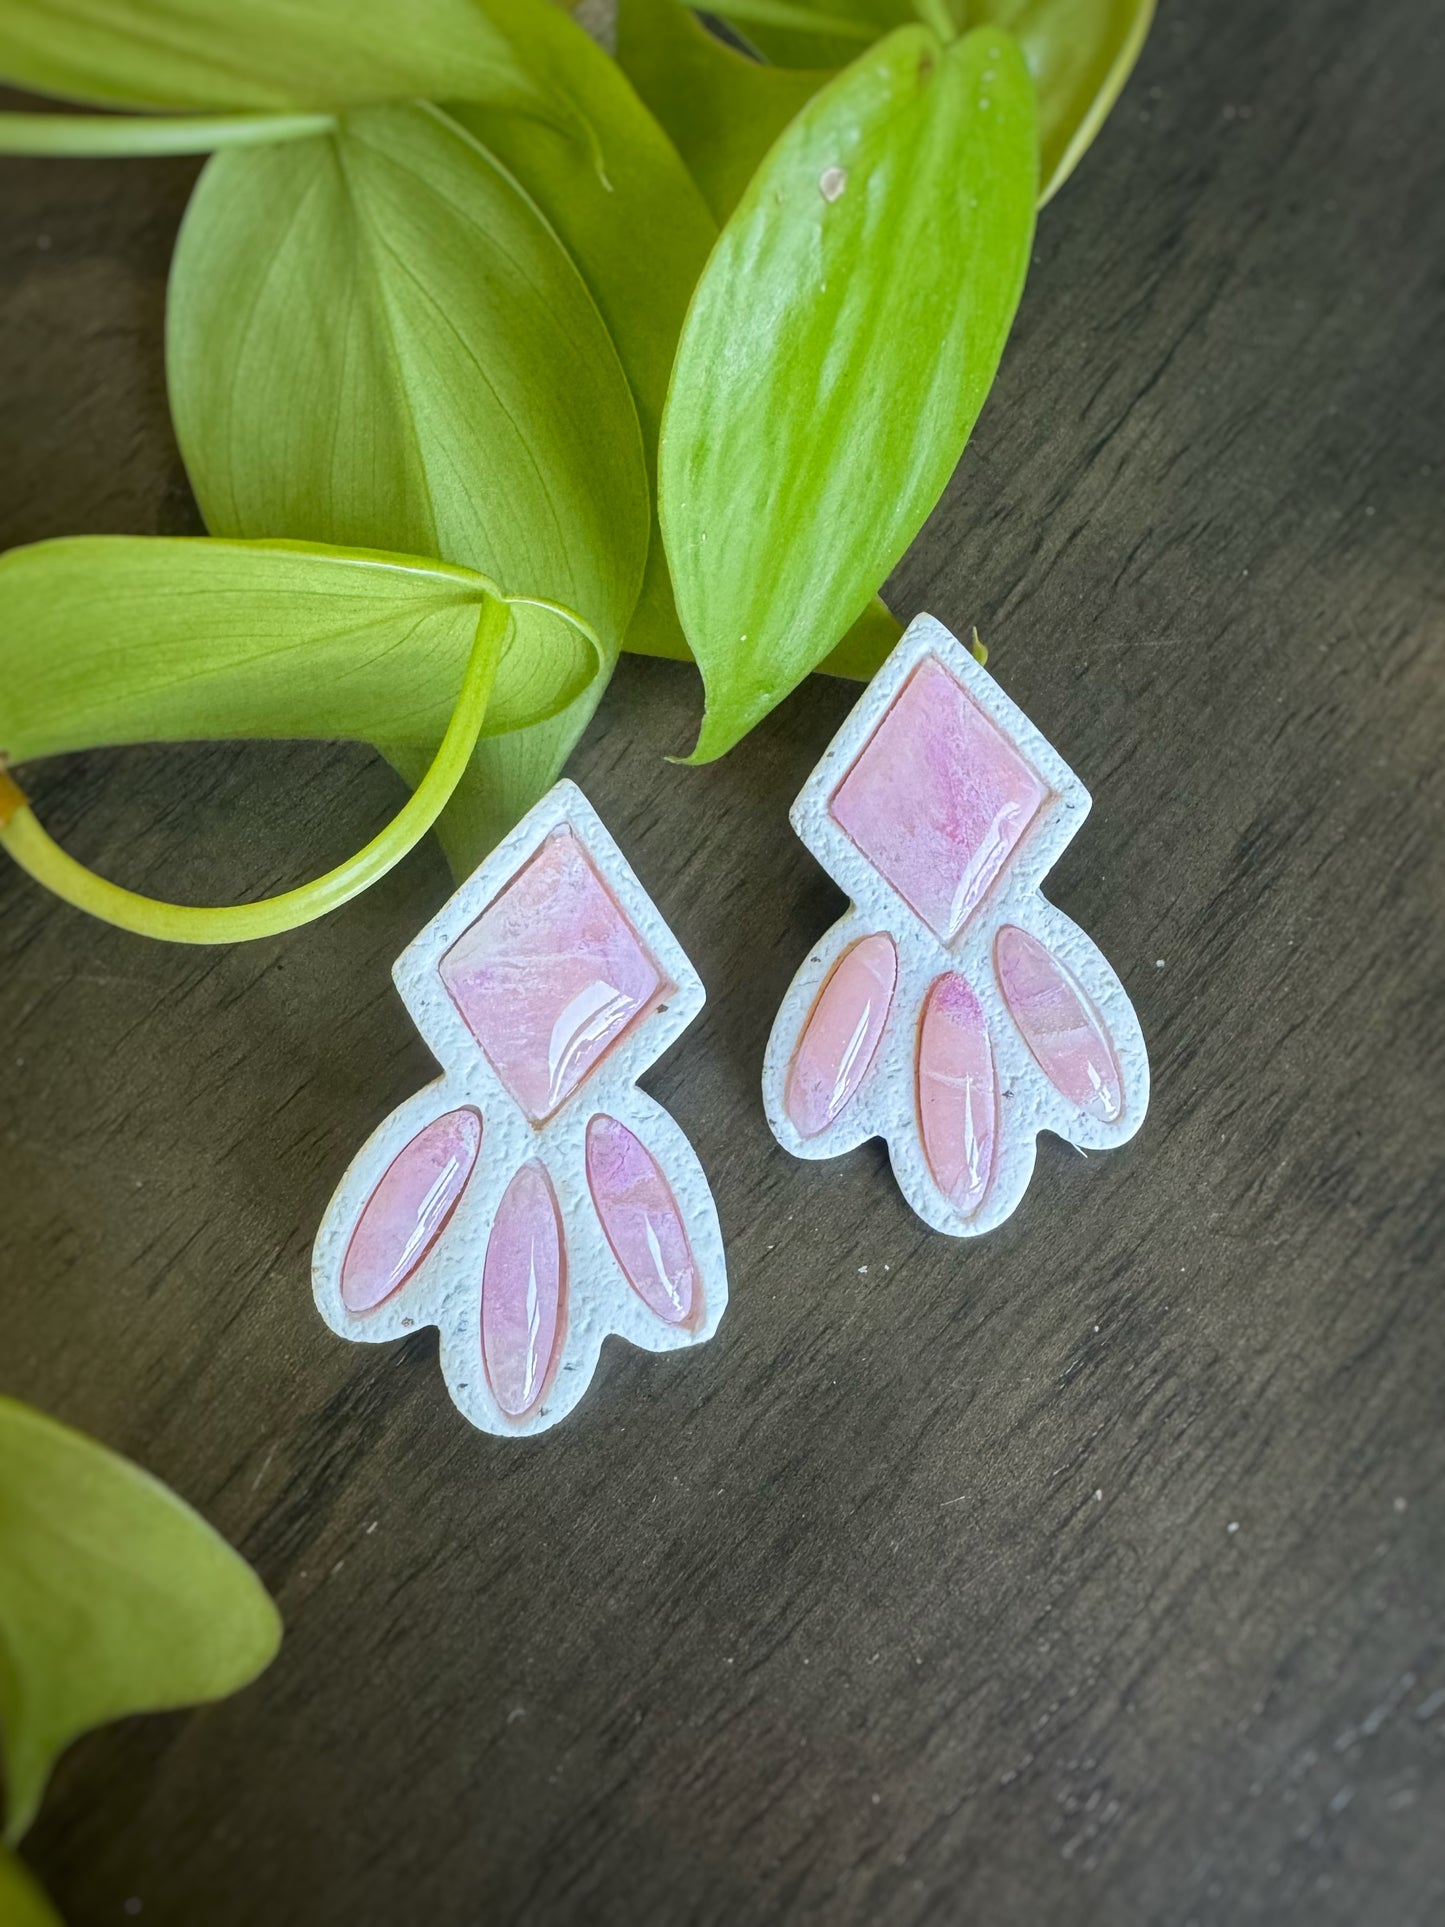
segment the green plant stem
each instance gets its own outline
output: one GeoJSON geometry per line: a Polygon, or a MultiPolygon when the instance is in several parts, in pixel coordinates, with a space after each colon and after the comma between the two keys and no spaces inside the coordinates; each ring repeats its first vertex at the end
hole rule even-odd
{"type": "Polygon", "coordinates": [[[490,599],[484,604],[458,700],[437,754],[414,794],[384,830],[348,861],[304,886],[254,903],[212,907],[181,906],[137,894],[101,878],[68,855],[46,834],[14,780],[0,772],[0,844],[34,879],[74,907],[135,934],[180,943],[215,944],[252,940],[280,934],[332,911],[366,889],[399,862],[434,824],[464,773],[481,730],[501,645],[511,620],[507,604],[490,599]]]}
{"type": "Polygon", "coordinates": [[[77,158],[90,157],[200,154],[226,146],[268,144],[307,138],[329,132],[336,124],[334,115],[313,113],[278,114],[246,113],[205,116],[124,116],[120,115],[0,112],[0,153],[77,158]]]}

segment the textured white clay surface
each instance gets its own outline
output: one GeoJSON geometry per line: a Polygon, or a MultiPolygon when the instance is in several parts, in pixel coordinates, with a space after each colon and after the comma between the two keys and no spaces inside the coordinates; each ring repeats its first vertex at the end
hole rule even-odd
{"type": "Polygon", "coordinates": [[[762,1090],[769,1122],[780,1143],[800,1158],[832,1158],[877,1135],[887,1141],[896,1178],[916,1213],[940,1232],[969,1237],[994,1228],[1015,1210],[1032,1176],[1038,1133],[1048,1130],[1085,1150],[1110,1149],[1134,1136],[1147,1109],[1149,1076],[1145,1042],[1123,986],[1091,938],[1041,895],[1040,883],[1085,819],[1091,797],[1067,765],[966,649],[936,619],[922,614],[909,628],[820,761],[790,813],[796,832],[853,903],[801,966],[779,1010],[766,1055],[762,1090]]]}
{"type": "Polygon", "coordinates": [[[634,1082],[679,1035],[705,1002],[701,981],[580,790],[563,780],[529,813],[398,960],[393,977],[444,1074],[395,1110],[359,1151],[328,1208],[315,1243],[312,1280],[320,1314],[344,1338],[385,1343],[428,1324],[438,1327],[443,1375],[458,1409],[478,1428],[510,1438],[548,1429],[574,1407],[592,1379],[603,1339],[611,1333],[654,1352],[700,1344],[714,1333],[728,1300],[723,1250],[713,1199],[697,1157],[673,1119],[634,1082]]]}

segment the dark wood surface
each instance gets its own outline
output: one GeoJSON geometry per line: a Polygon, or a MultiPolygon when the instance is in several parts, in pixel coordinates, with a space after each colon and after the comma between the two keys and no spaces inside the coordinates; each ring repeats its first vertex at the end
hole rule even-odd
{"type": "MultiPolygon", "coordinates": [[[[158,948],[81,920],[0,867],[1,1384],[136,1456],[197,1504],[253,1559],[281,1602],[288,1636],[272,1672],[230,1704],[92,1735],[65,1759],[26,1852],[75,1927],[132,1918],[173,1927],[471,1927],[471,1923],[1294,1923],[1418,1927],[1445,1919],[1445,1324],[1441,1258],[1442,915],[1442,20],[1423,0],[1166,3],[1140,69],[1097,149],[1040,223],[1036,264],[998,386],[951,490],[891,588],[895,608],[981,625],[1001,681],[1085,777],[1097,803],[1051,886],[1121,970],[1152,1046],[1154,1109],[1133,1147],[1087,1160],[1049,1139],[1018,1217],[981,1243],[954,1245],[911,1218],[876,1145],[830,1165],[795,1164],[770,1139],[757,1098],[762,1049],[779,995],[840,900],[787,828],[786,806],[850,703],[846,686],[816,679],[720,766],[691,773],[661,759],[692,739],[698,689],[683,667],[625,662],[574,768],[702,970],[709,1009],[647,1081],[689,1131],[714,1181],[729,1253],[733,1303],[714,1345],[670,1360],[609,1348],[585,1406],[544,1442],[513,1448],[469,1431],[445,1398],[430,1333],[385,1352],[335,1340],[310,1305],[307,1248],[329,1192],[364,1133],[432,1069],[388,982],[390,961],[448,890],[434,848],[342,915],[283,941],[217,953],[158,948]]],[[[0,539],[196,527],[164,414],[162,279],[191,164],[3,165],[0,539]]],[[[139,885],[201,898],[271,889],[334,860],[396,805],[396,781],[372,756],[321,746],[76,757],[30,773],[39,807],[70,847],[139,885]]]]}

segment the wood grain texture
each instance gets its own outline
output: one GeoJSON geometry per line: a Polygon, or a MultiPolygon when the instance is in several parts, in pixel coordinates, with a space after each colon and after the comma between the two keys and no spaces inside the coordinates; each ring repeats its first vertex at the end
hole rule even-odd
{"type": "MultiPolygon", "coordinates": [[[[688,1130],[713,1178],[730,1255],[733,1302],[717,1342],[691,1357],[606,1353],[591,1397],[562,1430],[516,1450],[466,1430],[443,1393],[430,1334],[388,1352],[344,1346],[315,1317],[306,1275],[312,1229],[353,1148],[431,1068],[389,985],[389,963],[447,892],[434,849],[320,928],[234,952],[164,950],[88,924],[0,870],[1,1385],[135,1455],[196,1503],[258,1563],[288,1622],[283,1654],[261,1684],[219,1709],[125,1724],[76,1745],[26,1850],[75,1927],[138,1917],[168,1927],[751,1923],[1422,1927],[1445,1916],[1445,1304],[1442,1300],[1442,462],[1443,27],[1419,0],[1166,3],[1141,67],[1096,149],[1040,223],[1036,264],[1000,381],[951,489],[889,591],[895,608],[981,626],[999,678],[1083,775],[1097,803],[1050,891],[1100,942],[1136,999],[1154,1058],[1153,1115],[1132,1147],[1086,1160],[1050,1140],[1018,1217],[980,1245],[952,1245],[911,1218],[875,1145],[828,1166],[791,1162],[763,1126],[757,1076],[777,999],[839,898],[787,829],[785,808],[848,706],[848,689],[816,678],[720,766],[687,772],[661,760],[693,739],[699,689],[683,667],[626,661],[573,768],[698,963],[712,1001],[648,1083],[688,1130]]],[[[0,538],[195,526],[163,411],[162,280],[190,164],[3,164],[0,538]]],[[[363,753],[305,746],[76,757],[31,773],[38,805],[68,845],[137,884],[197,898],[275,887],[339,855],[395,806],[395,779],[363,753]]]]}

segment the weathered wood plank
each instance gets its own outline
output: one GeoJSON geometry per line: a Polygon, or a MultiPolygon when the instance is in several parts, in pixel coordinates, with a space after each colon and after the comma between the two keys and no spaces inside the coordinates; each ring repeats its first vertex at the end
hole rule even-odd
{"type": "MultiPolygon", "coordinates": [[[[1096,935],[1136,996],[1155,1060],[1154,1115],[1129,1151],[1086,1160],[1050,1144],[1018,1218],[979,1246],[955,1248],[911,1219],[875,1146],[835,1165],[795,1165],[767,1136],[756,1081],[775,1002],[838,898],[786,827],[786,806],[849,703],[843,687],[815,680],[720,766],[691,773],[660,760],[692,739],[697,686],[673,665],[625,663],[575,770],[690,949],[712,995],[706,1016],[651,1077],[713,1174],[730,1255],[734,1303],[717,1343],[693,1357],[606,1356],[592,1397],[562,1432],[516,1452],[466,1431],[444,1397],[427,1335],[386,1354],[335,1342],[310,1309],[305,1257],[320,1208],[362,1133],[430,1070],[389,986],[389,961],[447,889],[435,851],[322,927],[234,953],[167,952],[85,924],[0,871],[0,1041],[5,1067],[0,1383],[137,1455],[201,1506],[255,1558],[287,1615],[286,1648],[264,1682],[224,1708],[107,1731],[73,1750],[27,1851],[77,1927],[123,1916],[159,1922],[869,1922],[1407,1923],[1445,1912],[1445,1305],[1441,1304],[1442,588],[1442,35],[1414,0],[1282,0],[1274,6],[1168,6],[1114,123],[1040,226],[1037,263],[1001,380],[950,492],[891,589],[895,606],[982,627],[999,676],[1090,783],[1096,812],[1053,878],[1053,895],[1096,935]]],[[[9,430],[0,537],[195,526],[164,415],[159,339],[164,267],[191,166],[8,163],[0,240],[0,401],[9,430]]],[[[340,854],[395,803],[393,778],[363,754],[302,747],[80,757],[35,774],[37,800],[70,846],[140,883],[198,896],[271,888],[340,854]]]]}

